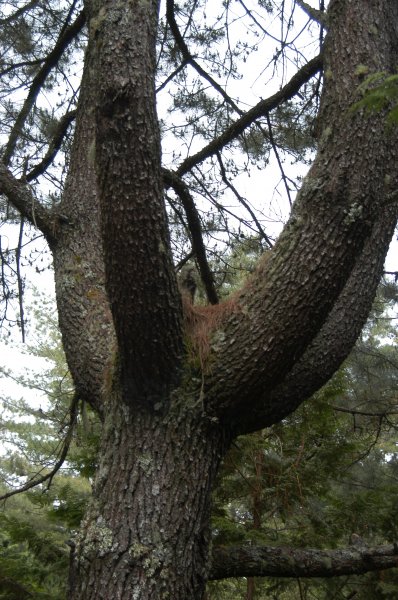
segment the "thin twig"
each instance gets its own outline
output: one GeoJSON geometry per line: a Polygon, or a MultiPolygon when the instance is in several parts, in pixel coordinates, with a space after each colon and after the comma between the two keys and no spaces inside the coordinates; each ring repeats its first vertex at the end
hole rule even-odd
{"type": "Polygon", "coordinates": [[[293,202],[290,194],[290,190],[284,170],[282,164],[276,144],[273,136],[272,127],[269,115],[267,112],[266,117],[268,128],[269,139],[275,155],[281,174],[285,187],[289,202],[290,208],[292,208],[293,202]]]}
{"type": "Polygon", "coordinates": [[[174,0],[167,0],[166,13],[167,20],[174,38],[186,64],[190,64],[197,72],[203,78],[210,83],[210,84],[224,99],[238,114],[242,115],[243,112],[219,84],[214,80],[212,76],[203,69],[197,62],[192,55],[179,29],[175,19],[174,8],[174,0]]]}
{"type": "Polygon", "coordinates": [[[21,330],[22,342],[25,343],[25,323],[24,318],[23,295],[24,291],[23,287],[23,283],[21,273],[21,252],[23,236],[24,226],[24,218],[22,215],[21,219],[19,232],[18,243],[15,254],[16,258],[16,268],[18,288],[18,298],[20,318],[20,324],[21,330]]]}

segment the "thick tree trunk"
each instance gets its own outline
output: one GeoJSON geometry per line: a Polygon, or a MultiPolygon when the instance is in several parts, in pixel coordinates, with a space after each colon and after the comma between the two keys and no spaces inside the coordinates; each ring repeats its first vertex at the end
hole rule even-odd
{"type": "Polygon", "coordinates": [[[165,415],[140,410],[132,411],[125,399],[117,397],[105,421],[101,460],[94,488],[93,500],[80,532],[74,553],[72,583],[69,598],[73,600],[157,600],[169,598],[175,600],[202,599],[208,571],[209,519],[210,497],[213,480],[226,442],[222,433],[215,424],[203,417],[201,407],[195,406],[192,397],[187,394],[174,396],[170,411],[165,415]]]}
{"type": "MultiPolygon", "coordinates": [[[[330,0],[328,15],[329,31],[324,51],[325,83],[319,122],[319,153],[296,201],[291,219],[274,248],[233,303],[223,307],[209,334],[207,355],[195,357],[195,370],[184,354],[183,313],[172,262],[163,197],[159,132],[155,104],[156,41],[159,0],[84,0],[89,36],[68,180],[61,204],[52,213],[36,202],[24,182],[17,181],[3,165],[0,169],[0,188],[28,220],[43,231],[53,251],[58,308],[64,346],[79,397],[89,402],[104,420],[100,465],[90,506],[73,553],[70,600],[201,600],[208,571],[210,492],[218,464],[232,434],[258,429],[280,420],[327,380],[348,354],[369,312],[396,219],[398,135],[384,130],[385,114],[370,115],[350,112],[363,72],[394,72],[398,63],[398,4],[396,0],[330,0]]],[[[189,169],[221,149],[258,117],[297,91],[297,87],[319,68],[320,59],[313,59],[284,90],[245,115],[201,151],[175,169],[182,177],[189,169]]],[[[224,557],[231,575],[267,574],[262,557],[232,551],[224,557]],[[235,565],[245,558],[247,571],[240,573],[235,565]]],[[[353,556],[343,557],[333,573],[343,572],[353,556]]],[[[319,555],[320,575],[330,556],[319,555]]],[[[277,557],[279,564],[291,560],[283,551],[277,557]]],[[[368,555],[361,556],[357,568],[365,568],[368,555]]],[[[219,563],[213,567],[213,577],[220,576],[219,563]]]]}

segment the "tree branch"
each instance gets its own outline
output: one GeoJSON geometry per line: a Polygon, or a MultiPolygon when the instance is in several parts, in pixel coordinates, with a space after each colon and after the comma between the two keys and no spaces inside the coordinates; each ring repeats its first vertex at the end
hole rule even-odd
{"type": "Polygon", "coordinates": [[[0,26],[3,26],[17,19],[32,8],[33,8],[38,4],[38,0],[31,0],[31,1],[17,9],[14,13],[12,13],[5,18],[4,19],[0,19],[0,26]]]}
{"type": "Polygon", "coordinates": [[[69,126],[76,117],[76,110],[72,110],[62,116],[58,123],[53,139],[51,140],[46,153],[42,160],[26,175],[26,180],[31,181],[35,179],[40,175],[43,174],[53,161],[66,135],[69,126]]]}
{"type": "Polygon", "coordinates": [[[196,61],[193,57],[188,48],[183,37],[180,32],[175,18],[174,9],[174,0],[167,0],[166,15],[170,28],[179,49],[183,57],[185,64],[190,64],[197,72],[203,78],[210,83],[210,84],[224,99],[238,114],[242,115],[243,112],[226,92],[196,61]]]}
{"type": "Polygon", "coordinates": [[[15,178],[6,166],[0,161],[0,193],[5,195],[13,205],[32,225],[36,227],[42,232],[50,246],[55,244],[57,219],[50,211],[37,201],[28,185],[24,182],[15,178]]]}
{"type": "MultiPolygon", "coordinates": [[[[355,89],[347,83],[340,88],[345,73],[354,70],[359,58],[346,53],[347,13],[336,10],[337,2],[332,4],[336,21],[325,48],[325,66],[335,74],[332,82],[327,81],[323,89],[320,120],[324,132],[333,132],[327,138],[320,136],[318,154],[299,192],[290,218],[273,249],[259,261],[256,271],[243,288],[231,313],[223,324],[222,337],[216,338],[212,348],[211,365],[205,378],[204,393],[206,410],[239,433],[253,431],[279,421],[326,383],[350,352],[367,318],[383,269],[383,263],[397,220],[397,206],[386,201],[391,190],[397,189],[397,174],[391,149],[396,145],[396,130],[389,139],[378,138],[377,147],[369,136],[369,121],[366,115],[349,115],[348,110],[355,98],[355,89]],[[363,172],[371,172],[373,177],[365,183],[363,172]],[[348,172],[347,164],[357,165],[348,172]],[[230,373],[239,373],[235,379],[230,373]]],[[[372,37],[367,25],[378,12],[374,5],[349,43],[363,47],[363,54],[368,56],[370,43],[374,71],[392,67],[397,55],[385,56],[385,39],[372,37]]],[[[385,30],[392,41],[397,36],[393,25],[385,30]]],[[[383,127],[386,115],[371,116],[383,127]]],[[[387,23],[393,22],[386,8],[383,17],[387,23]]],[[[356,16],[359,22],[360,6],[356,5],[356,16]]]]}
{"type": "Polygon", "coordinates": [[[296,4],[298,4],[303,11],[308,15],[310,19],[314,20],[320,25],[325,28],[327,28],[328,24],[327,16],[325,12],[314,8],[307,3],[303,0],[296,0],[296,4]]]}
{"type": "Polygon", "coordinates": [[[254,546],[249,545],[228,547],[217,547],[213,549],[212,564],[209,579],[214,580],[236,577],[303,577],[307,578],[320,577],[334,577],[344,575],[355,575],[398,567],[398,545],[394,544],[372,547],[352,546],[345,548],[333,550],[303,549],[295,549],[288,547],[254,546]]]}
{"type": "Polygon", "coordinates": [[[218,152],[240,135],[259,118],[264,116],[272,110],[284,102],[290,99],[298,92],[302,85],[310,79],[322,68],[323,62],[323,55],[319,54],[300,69],[283,88],[267,99],[261,101],[255,106],[244,114],[227,128],[224,132],[195,154],[186,158],[181,164],[176,173],[180,176],[185,174],[197,165],[218,152]]]}
{"type": "Polygon", "coordinates": [[[267,399],[263,398],[263,410],[267,411],[272,407],[276,407],[283,401],[287,414],[295,410],[302,401],[310,396],[330,379],[343,361],[348,355],[366,322],[382,271],[384,256],[389,244],[393,231],[397,210],[391,210],[395,218],[390,219],[389,228],[385,224],[384,219],[380,218],[374,227],[354,267],[346,284],[329,315],[327,320],[302,357],[294,366],[284,381],[273,390],[267,399]],[[375,258],[375,249],[380,242],[384,245],[385,251],[375,258]]]}
{"type": "Polygon", "coordinates": [[[265,240],[269,248],[272,248],[273,244],[271,240],[264,230],[261,224],[249,204],[241,195],[232,183],[228,180],[225,167],[222,160],[221,154],[218,151],[216,154],[220,169],[222,179],[226,186],[233,192],[235,196],[242,205],[249,213],[255,224],[261,237],[265,240]]]}
{"type": "Polygon", "coordinates": [[[28,116],[34,105],[36,99],[47,77],[51,71],[57,64],[68,45],[78,35],[85,23],[85,14],[82,10],[72,25],[62,30],[57,42],[45,61],[39,72],[36,75],[33,80],[27,97],[11,131],[2,159],[4,164],[8,165],[15,150],[16,144],[28,116]]]}
{"type": "Polygon", "coordinates": [[[211,304],[218,304],[218,296],[216,290],[212,273],[207,260],[206,251],[201,232],[201,225],[194,201],[191,195],[188,187],[183,180],[171,171],[163,169],[163,174],[164,182],[174,190],[180,198],[186,214],[189,231],[191,236],[192,248],[196,258],[203,283],[205,287],[207,297],[211,304]]]}

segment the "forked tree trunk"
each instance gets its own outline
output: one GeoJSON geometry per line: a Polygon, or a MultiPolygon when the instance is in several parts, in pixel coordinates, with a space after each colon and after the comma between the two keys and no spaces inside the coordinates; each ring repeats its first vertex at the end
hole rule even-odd
{"type": "Polygon", "coordinates": [[[167,415],[130,410],[125,402],[115,402],[105,422],[100,466],[95,484],[93,501],[83,524],[75,547],[70,598],[74,600],[159,600],[163,599],[184,600],[202,598],[208,571],[209,519],[210,497],[213,480],[226,443],[223,435],[215,424],[203,417],[201,409],[187,395],[173,399],[173,405],[167,415]]]}
{"type": "MultiPolygon", "coordinates": [[[[324,55],[305,67],[277,94],[245,113],[198,153],[184,161],[169,178],[171,182],[230,143],[267,111],[291,97],[323,60],[325,82],[318,121],[319,141],[317,157],[297,198],[291,218],[276,244],[234,301],[221,306],[205,341],[206,352],[188,357],[184,347],[199,348],[183,325],[184,317],[171,256],[163,194],[159,126],[156,115],[155,82],[159,0],[83,0],[89,35],[68,178],[61,203],[51,211],[36,201],[27,185],[0,163],[1,192],[45,235],[53,252],[58,309],[64,347],[79,398],[91,404],[104,422],[99,468],[93,496],[72,556],[70,600],[201,600],[208,571],[210,493],[219,462],[232,436],[263,428],[284,418],[330,378],[350,351],[369,313],[397,217],[398,175],[398,133],[385,128],[385,114],[369,115],[349,110],[358,98],[358,86],[366,73],[396,72],[398,61],[398,0],[330,0],[324,55]]],[[[218,563],[212,573],[217,577],[236,575],[243,554],[233,551],[222,574],[218,563]]],[[[257,575],[250,556],[246,556],[244,576],[257,575]]],[[[324,574],[325,558],[321,556],[319,573],[324,574]]]]}

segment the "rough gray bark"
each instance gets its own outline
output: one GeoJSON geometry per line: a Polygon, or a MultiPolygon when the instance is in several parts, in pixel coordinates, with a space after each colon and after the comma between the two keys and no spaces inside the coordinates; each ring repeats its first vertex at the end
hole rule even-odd
{"type": "Polygon", "coordinates": [[[93,61],[89,46],[82,82],[73,148],[73,155],[61,204],[57,209],[57,213],[62,216],[58,224],[56,241],[53,245],[54,269],[59,320],[64,349],[77,391],[83,400],[87,401],[103,417],[104,407],[112,378],[116,352],[116,341],[108,297],[105,290],[105,274],[97,180],[95,170],[94,146],[95,142],[95,105],[93,95],[95,84],[93,61]]]}
{"type": "Polygon", "coordinates": [[[126,10],[125,2],[116,2],[106,5],[102,2],[87,2],[94,44],[96,104],[95,159],[98,176],[107,288],[117,336],[121,374],[126,393],[152,406],[162,396],[166,402],[172,385],[178,382],[183,351],[181,305],[170,250],[163,194],[160,152],[160,136],[156,113],[155,98],[156,40],[158,5],[156,1],[144,2],[136,1],[126,10]]]}
{"type": "Polygon", "coordinates": [[[202,598],[209,566],[208,561],[210,495],[215,473],[225,445],[224,436],[217,427],[203,419],[195,406],[196,397],[189,394],[173,398],[168,413],[154,415],[144,409],[133,411],[116,395],[112,412],[105,423],[102,458],[94,490],[94,499],[78,536],[71,580],[73,584],[69,597],[88,600],[113,599],[202,598]]]}

